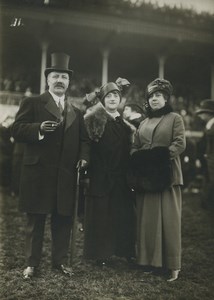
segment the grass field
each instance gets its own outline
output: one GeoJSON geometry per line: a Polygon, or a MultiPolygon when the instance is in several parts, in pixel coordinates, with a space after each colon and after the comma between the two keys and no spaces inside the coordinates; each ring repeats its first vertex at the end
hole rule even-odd
{"type": "Polygon", "coordinates": [[[59,300],[128,300],[132,299],[137,300],[173,300],[171,299],[188,300],[195,299],[199,300],[214,299],[214,217],[212,212],[201,209],[198,194],[185,194],[183,202],[183,217],[182,226],[183,242],[182,269],[179,279],[174,282],[167,282],[165,277],[143,274],[142,271],[131,266],[126,262],[121,259],[114,258],[114,264],[110,267],[105,267],[102,269],[91,262],[83,261],[82,254],[83,232],[78,231],[77,250],[77,254],[74,261],[74,276],[70,278],[65,277],[55,271],[51,270],[50,257],[50,249],[49,220],[47,223],[45,237],[43,256],[40,269],[37,274],[32,280],[26,281],[22,280],[22,272],[25,265],[24,252],[25,224],[25,217],[17,209],[17,199],[6,195],[1,192],[0,195],[0,267],[0,300],[59,300]]]}

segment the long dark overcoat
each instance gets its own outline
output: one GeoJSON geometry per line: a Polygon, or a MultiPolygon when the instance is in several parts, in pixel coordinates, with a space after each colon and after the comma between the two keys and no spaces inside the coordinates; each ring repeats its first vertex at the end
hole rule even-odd
{"type": "MultiPolygon", "coordinates": [[[[123,257],[129,257],[134,255],[134,214],[132,194],[127,184],[126,179],[127,166],[129,158],[131,129],[121,119],[115,120],[104,111],[99,116],[97,120],[98,127],[103,125],[103,133],[99,141],[92,141],[91,150],[91,160],[89,171],[90,184],[86,200],[85,231],[84,256],[89,259],[106,259],[113,255],[117,255],[123,257]],[[106,124],[102,123],[106,117],[106,124]]],[[[92,115],[85,119],[86,124],[90,136],[90,126],[95,116],[92,115]]]]}
{"type": "Polygon", "coordinates": [[[49,92],[46,92],[39,96],[26,98],[21,105],[12,128],[12,134],[16,141],[25,143],[25,147],[23,161],[20,184],[20,210],[29,213],[37,213],[44,214],[51,213],[53,209],[57,207],[58,213],[64,215],[72,215],[72,210],[74,203],[76,184],[76,167],[78,159],[84,159],[88,162],[89,144],[89,139],[84,125],[83,118],[80,111],[73,106],[67,99],[65,103],[65,114],[63,123],[53,132],[45,134],[44,138],[39,141],[39,128],[41,123],[48,120],[57,121],[60,119],[60,114],[56,104],[49,92]]]}

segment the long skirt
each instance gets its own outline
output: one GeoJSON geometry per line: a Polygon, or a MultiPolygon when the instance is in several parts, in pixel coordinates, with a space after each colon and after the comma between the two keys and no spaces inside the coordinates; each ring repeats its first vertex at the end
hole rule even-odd
{"type": "Polygon", "coordinates": [[[181,269],[181,218],[182,198],[180,186],[174,186],[171,188],[166,190],[161,193],[142,193],[137,195],[137,250],[137,262],[141,265],[147,265],[157,267],[164,267],[173,270],[181,269]]]}
{"type": "Polygon", "coordinates": [[[87,259],[106,259],[114,255],[121,257],[129,257],[133,256],[135,251],[134,216],[134,208],[132,196],[128,189],[118,183],[111,192],[110,194],[102,197],[86,195],[85,231],[84,240],[84,257],[87,259]]]}

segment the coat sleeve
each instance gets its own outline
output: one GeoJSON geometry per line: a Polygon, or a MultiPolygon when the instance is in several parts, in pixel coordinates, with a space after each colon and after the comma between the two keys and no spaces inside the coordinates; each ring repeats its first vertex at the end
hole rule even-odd
{"type": "Polygon", "coordinates": [[[139,150],[140,146],[141,142],[140,144],[139,133],[139,129],[138,129],[135,134],[134,138],[134,142],[133,142],[130,153],[131,155],[135,152],[139,150]]]}
{"type": "Polygon", "coordinates": [[[181,116],[177,114],[176,114],[173,125],[172,132],[172,142],[170,146],[169,147],[170,152],[170,156],[172,159],[179,155],[185,150],[186,146],[185,130],[183,120],[181,116]]]}
{"type": "Polygon", "coordinates": [[[39,142],[39,131],[40,123],[34,121],[35,110],[34,109],[34,98],[27,98],[22,101],[22,102],[18,111],[14,122],[11,129],[11,133],[14,138],[17,142],[32,143],[39,142]]]}
{"type": "Polygon", "coordinates": [[[86,130],[86,129],[83,117],[81,113],[82,112],[79,112],[80,116],[80,154],[79,159],[83,159],[87,161],[89,164],[90,160],[90,157],[91,141],[86,130]]]}

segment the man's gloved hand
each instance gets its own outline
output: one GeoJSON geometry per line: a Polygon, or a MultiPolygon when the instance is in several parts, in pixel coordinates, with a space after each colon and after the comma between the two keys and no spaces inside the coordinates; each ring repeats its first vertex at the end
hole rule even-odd
{"type": "Polygon", "coordinates": [[[50,132],[52,132],[56,130],[56,129],[59,125],[59,123],[54,121],[45,121],[41,123],[40,128],[40,133],[43,134],[50,132]]]}
{"type": "Polygon", "coordinates": [[[77,164],[77,168],[80,170],[86,168],[88,166],[88,162],[83,159],[82,159],[80,160],[79,160],[77,164]]]}

